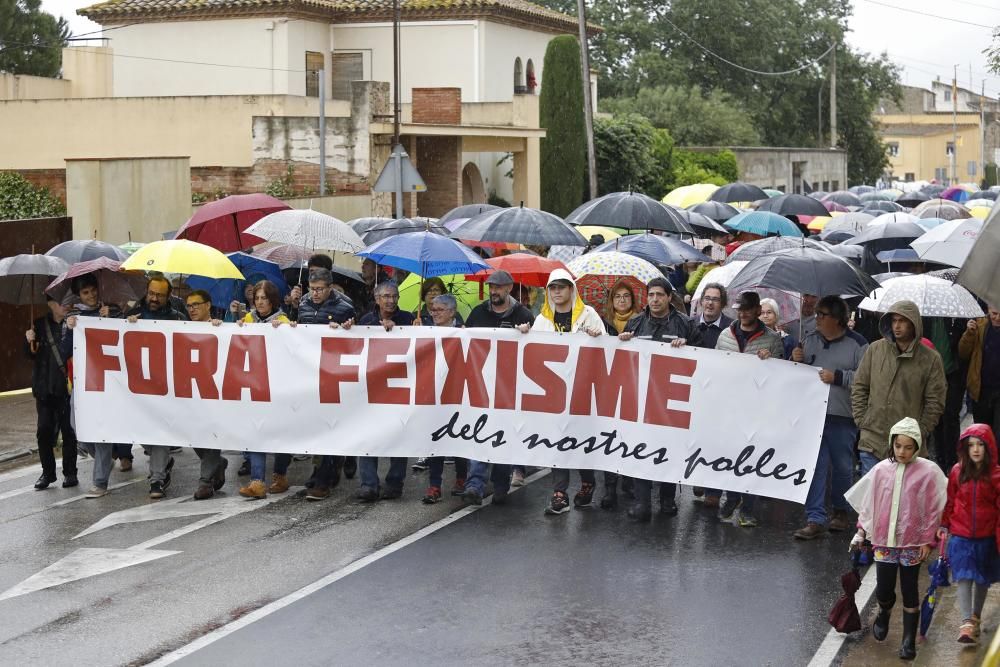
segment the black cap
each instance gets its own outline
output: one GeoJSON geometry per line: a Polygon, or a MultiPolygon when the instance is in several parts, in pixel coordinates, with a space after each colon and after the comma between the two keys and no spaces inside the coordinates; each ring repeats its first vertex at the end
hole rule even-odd
{"type": "Polygon", "coordinates": [[[747,310],[759,307],[760,305],[760,297],[758,292],[748,291],[742,293],[740,296],[736,306],[738,310],[747,310]]]}
{"type": "Polygon", "coordinates": [[[513,278],[509,272],[501,269],[497,269],[487,277],[484,284],[491,285],[512,285],[514,282],[513,278]]]}

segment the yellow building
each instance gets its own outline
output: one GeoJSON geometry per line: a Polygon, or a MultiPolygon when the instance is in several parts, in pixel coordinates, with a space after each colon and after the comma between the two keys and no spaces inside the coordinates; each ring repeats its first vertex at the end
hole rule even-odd
{"type": "Polygon", "coordinates": [[[888,114],[875,116],[882,139],[886,144],[889,155],[888,180],[916,181],[923,180],[935,180],[941,183],[978,182],[983,178],[979,164],[981,159],[982,137],[980,113],[958,113],[953,127],[951,112],[927,112],[914,114],[888,114]],[[957,144],[957,153],[952,156],[957,144]]]}

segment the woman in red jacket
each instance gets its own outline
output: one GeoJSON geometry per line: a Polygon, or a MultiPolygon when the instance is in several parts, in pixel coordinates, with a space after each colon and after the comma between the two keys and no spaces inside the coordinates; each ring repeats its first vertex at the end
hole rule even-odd
{"type": "Polygon", "coordinates": [[[942,516],[942,526],[938,534],[940,538],[948,539],[947,551],[954,578],[957,582],[959,605],[964,618],[958,639],[959,643],[974,644],[979,639],[981,613],[990,584],[1000,580],[1000,557],[998,551],[1000,508],[1000,468],[998,464],[996,440],[990,426],[983,424],[973,424],[962,433],[958,445],[958,461],[949,474],[947,503],[942,516]]]}

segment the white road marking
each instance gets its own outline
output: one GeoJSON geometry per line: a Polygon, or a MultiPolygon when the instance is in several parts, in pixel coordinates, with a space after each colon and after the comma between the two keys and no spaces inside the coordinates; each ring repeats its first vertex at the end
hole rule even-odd
{"type": "MultiPolygon", "coordinates": [[[[406,537],[365,556],[330,574],[289,594],[239,618],[149,663],[146,667],[162,667],[170,665],[223,638],[302,599],[315,592],[393,553],[402,549],[475,512],[492,503],[492,497],[484,500],[481,506],[470,505],[459,510],[440,520],[425,527],[406,537]]],[[[549,474],[550,470],[544,469],[533,474],[525,479],[525,486],[534,482],[549,474]]],[[[514,493],[523,487],[512,487],[509,492],[514,493]]]]}
{"type": "MultiPolygon", "coordinates": [[[[840,633],[831,628],[809,663],[807,667],[829,667],[837,657],[842,646],[848,635],[840,633]]],[[[860,588],[855,594],[855,600],[859,610],[862,614],[869,603],[874,593],[876,585],[876,569],[873,562],[862,581],[860,588]]]]}
{"type": "Polygon", "coordinates": [[[0,493],[0,500],[4,500],[13,497],[27,493],[35,490],[33,485],[29,486],[23,487],[2,493],[0,493]]]}
{"type": "MultiPolygon", "coordinates": [[[[86,495],[87,494],[83,493],[70,498],[61,500],[49,505],[49,508],[62,506],[85,499],[86,495]]],[[[111,485],[108,486],[108,491],[110,491],[144,481],[146,477],[137,477],[129,480],[111,485]]],[[[98,501],[101,499],[96,499],[94,500],[98,501]]]]}

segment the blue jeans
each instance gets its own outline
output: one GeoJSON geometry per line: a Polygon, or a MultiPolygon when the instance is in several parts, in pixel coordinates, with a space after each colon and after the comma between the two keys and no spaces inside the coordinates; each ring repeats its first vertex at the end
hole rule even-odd
{"type": "MultiPolygon", "coordinates": [[[[362,489],[379,490],[380,486],[378,471],[378,457],[366,457],[359,457],[359,472],[362,489]]],[[[404,484],[407,465],[407,457],[391,457],[389,470],[385,478],[385,483],[388,488],[401,490],[404,484]]]]}
{"type": "Polygon", "coordinates": [[[851,487],[853,480],[853,446],[857,434],[857,430],[851,418],[827,415],[819,451],[815,470],[805,503],[807,521],[821,525],[826,525],[828,518],[825,503],[828,486],[827,477],[831,475],[831,503],[834,510],[846,511],[850,509],[844,498],[844,493],[851,487]]]}
{"type": "MultiPolygon", "coordinates": [[[[264,481],[266,476],[266,461],[267,453],[261,452],[248,452],[244,455],[249,459],[251,468],[250,480],[255,480],[264,481]]],[[[285,475],[290,465],[293,456],[289,454],[275,454],[273,474],[285,475]]]]}
{"type": "MultiPolygon", "coordinates": [[[[486,480],[490,464],[485,462],[470,460],[468,475],[466,482],[466,489],[476,492],[481,496],[485,495],[486,480]]],[[[490,478],[494,485],[494,491],[502,493],[509,491],[512,466],[508,464],[493,464],[490,478]]]]}
{"type": "Polygon", "coordinates": [[[865,451],[859,451],[859,455],[861,467],[861,475],[862,477],[868,473],[874,466],[880,462],[880,459],[872,453],[865,451]]]}

